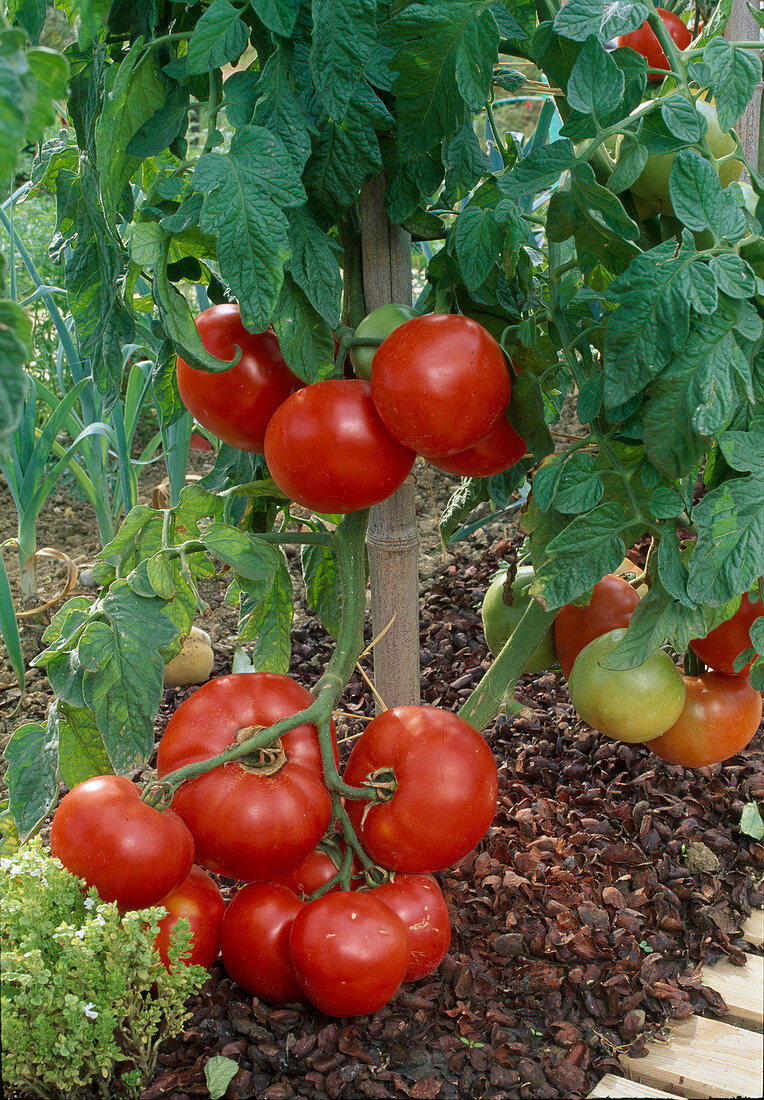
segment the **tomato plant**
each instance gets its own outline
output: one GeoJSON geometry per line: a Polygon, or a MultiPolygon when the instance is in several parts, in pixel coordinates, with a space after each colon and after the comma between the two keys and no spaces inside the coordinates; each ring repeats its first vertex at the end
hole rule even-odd
{"type": "Polygon", "coordinates": [[[410,956],[404,980],[415,981],[434,971],[445,956],[450,945],[451,935],[448,909],[437,880],[430,874],[405,874],[398,872],[390,881],[372,889],[370,893],[389,907],[401,918],[407,933],[410,956]]]}
{"type": "Polygon", "coordinates": [[[266,431],[265,454],[269,470],[279,488],[294,501],[318,513],[344,513],[366,508],[385,499],[400,487],[413,466],[415,455],[388,432],[377,412],[371,397],[370,383],[363,380],[334,379],[317,383],[293,394],[274,415],[266,431]]]}
{"type": "Polygon", "coordinates": [[[289,939],[291,960],[298,983],[312,1003],[321,1011],[333,1016],[367,1015],[376,1011],[390,1000],[404,979],[409,961],[409,941],[403,921],[393,910],[370,892],[342,891],[328,894],[304,906],[295,916],[289,939]]]}
{"type": "Polygon", "coordinates": [[[345,782],[355,787],[366,783],[380,789],[385,800],[368,805],[360,801],[348,801],[348,813],[368,853],[379,863],[394,870],[410,872],[435,872],[457,861],[474,848],[489,828],[495,814],[498,782],[496,764],[487,743],[477,731],[454,714],[439,708],[424,706],[401,706],[385,711],[370,722],[353,747],[344,772],[345,782]]]}
{"type": "Polygon", "coordinates": [[[565,675],[569,678],[577,656],[589,642],[609,631],[627,626],[640,597],[624,578],[617,574],[608,574],[594,586],[591,599],[583,606],[567,604],[556,615],[553,628],[555,648],[560,665],[565,675]]]}
{"type": "MultiPolygon", "coordinates": [[[[408,305],[392,303],[378,307],[369,314],[357,325],[354,336],[361,338],[382,340],[403,323],[417,316],[416,311],[408,305]]],[[[357,378],[371,380],[373,358],[376,352],[376,347],[355,346],[350,348],[350,356],[357,378]]]]}
{"type": "Polygon", "coordinates": [[[196,324],[205,349],[217,358],[231,361],[239,348],[242,356],[228,371],[212,372],[191,367],[179,356],[177,362],[177,381],[182,401],[198,422],[225,442],[243,450],[262,453],[266,428],[271,417],[282,402],[304,383],[289,370],[281,353],[277,336],[270,330],[252,334],[243,325],[239,308],[235,303],[210,306],[197,317],[196,324]]]}
{"type": "Polygon", "coordinates": [[[171,933],[179,919],[184,918],[189,922],[192,940],[190,954],[183,960],[186,965],[198,965],[209,969],[219,956],[221,925],[225,910],[225,902],[219,886],[201,867],[194,865],[185,880],[162,899],[161,904],[168,912],[160,922],[155,944],[165,965],[169,969],[169,950],[171,933]]]}
{"type": "Polygon", "coordinates": [[[626,634],[626,629],[609,630],[587,644],[576,657],[568,684],[571,701],[581,718],[591,726],[607,736],[633,743],[648,741],[667,731],[680,716],[685,700],[685,687],[682,675],[666,652],[658,648],[636,667],[623,670],[613,670],[602,665],[601,661],[610,655],[626,634]]]}
{"type": "Polygon", "coordinates": [[[493,476],[516,464],[527,453],[527,445],[503,416],[499,420],[497,425],[485,439],[462,451],[439,457],[428,457],[428,461],[437,468],[449,473],[464,477],[480,478],[493,476]]]}
{"type": "Polygon", "coordinates": [[[221,932],[221,947],[223,964],[230,977],[248,992],[269,1003],[278,1004],[297,1002],[306,1003],[307,997],[296,979],[289,948],[289,938],[294,920],[305,907],[305,903],[285,885],[268,881],[249,884],[238,890],[226,909],[221,932]]]}
{"type": "Polygon", "coordinates": [[[715,671],[731,675],[747,676],[754,660],[746,662],[744,666],[736,672],[734,663],[751,645],[750,629],[757,618],[764,614],[764,607],[760,600],[752,601],[748,593],[743,593],[738,609],[731,617],[710,631],[704,638],[692,640],[690,644],[697,655],[708,666],[715,671]]]}
{"type": "Polygon", "coordinates": [[[84,879],[88,886],[94,886],[103,900],[115,902],[121,910],[138,909],[156,904],[182,883],[191,869],[194,859],[194,842],[191,833],[179,816],[171,811],[162,813],[141,800],[140,790],[124,776],[103,775],[81,782],[64,796],[53,817],[50,837],[51,853],[72,873],[84,879]]]}
{"type": "Polygon", "coordinates": [[[491,433],[509,404],[511,389],[509,372],[500,346],[487,330],[470,318],[458,315],[432,314],[404,322],[387,337],[376,352],[371,383],[373,400],[382,420],[390,432],[404,445],[429,457],[450,455],[471,448],[491,433]]]}
{"type": "MultiPolygon", "coordinates": [[[[338,874],[343,853],[337,848],[330,851],[318,846],[299,863],[274,876],[274,880],[287,886],[296,893],[298,897],[308,897],[324,886],[338,874]]],[[[357,858],[354,854],[351,865],[351,874],[358,877],[362,869],[357,858]]],[[[362,883],[363,878],[351,878],[350,889],[362,883]]],[[[331,889],[336,890],[341,889],[338,881],[331,889]]]]}
{"type": "MultiPolygon", "coordinates": [[[[248,880],[263,879],[300,861],[315,847],[329,824],[331,800],[324,783],[317,732],[312,725],[300,725],[284,734],[277,745],[254,760],[245,758],[222,765],[181,785],[174,795],[173,806],[194,835],[197,862],[206,868],[229,877],[248,880]]],[[[157,771],[160,778],[179,768],[211,758],[261,727],[266,727],[301,710],[313,700],[308,692],[286,676],[268,673],[241,673],[212,679],[198,689],[171,716],[161,740],[157,757],[157,771]]]]}
{"type": "MultiPolygon", "coordinates": [[[[667,58],[654,32],[646,20],[638,29],[617,38],[618,47],[629,47],[645,58],[649,67],[664,70],[670,68],[667,58]]],[[[680,50],[685,50],[692,40],[692,34],[687,26],[678,15],[666,9],[656,8],[657,13],[663,22],[668,32],[680,50]]],[[[659,84],[664,78],[660,73],[648,73],[648,81],[659,84]]]]}
{"type": "MultiPolygon", "coordinates": [[[[508,588],[506,570],[493,579],[486,592],[481,608],[481,613],[487,646],[494,656],[498,654],[520,621],[528,605],[530,598],[528,591],[534,575],[532,566],[519,566],[512,581],[508,588]]],[[[526,673],[535,673],[544,671],[558,664],[553,629],[550,626],[522,670],[526,673]]]]}
{"type": "Polygon", "coordinates": [[[663,734],[647,743],[650,750],[666,761],[688,767],[701,767],[725,761],[747,746],[758,729],[762,715],[762,697],[743,676],[728,676],[719,672],[709,671],[697,676],[685,676],[686,700],[679,719],[663,734]]]}

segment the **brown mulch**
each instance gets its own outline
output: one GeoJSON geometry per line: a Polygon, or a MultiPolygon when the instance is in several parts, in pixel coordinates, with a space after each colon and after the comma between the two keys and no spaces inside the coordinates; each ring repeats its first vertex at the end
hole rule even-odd
{"type": "MultiPolygon", "coordinates": [[[[704,987],[700,966],[724,956],[742,965],[745,949],[738,928],[752,906],[764,904],[764,846],[739,832],[740,813],[745,803],[764,799],[764,749],[760,730],[749,748],[724,764],[692,771],[663,763],[642,746],[620,744],[600,736],[577,720],[561,678],[551,675],[521,680],[519,694],[533,717],[499,719],[485,732],[500,767],[499,809],[492,829],[474,853],[438,876],[452,915],[452,948],[435,974],[402,988],[387,1006],[370,1017],[334,1020],[306,1007],[270,1007],[240,990],[218,965],[193,1006],[193,1018],[184,1034],[162,1045],[156,1078],[141,1100],[208,1096],[203,1065],[215,1053],[233,1058],[240,1067],[226,1094],[229,1100],[309,1098],[549,1098],[586,1096],[603,1074],[619,1070],[619,1052],[642,1053],[650,1036],[668,1034],[668,1020],[698,1013],[722,1017],[727,1009],[719,995],[704,987]]],[[[490,576],[512,545],[501,541],[477,563],[458,552],[425,599],[421,619],[422,702],[457,708],[488,665],[478,610],[490,576]]],[[[294,633],[295,676],[311,686],[333,649],[318,625],[310,619],[294,633]]],[[[343,706],[372,714],[368,690],[359,676],[350,683],[343,706]]],[[[187,692],[168,691],[159,719],[158,732],[187,692]]]]}

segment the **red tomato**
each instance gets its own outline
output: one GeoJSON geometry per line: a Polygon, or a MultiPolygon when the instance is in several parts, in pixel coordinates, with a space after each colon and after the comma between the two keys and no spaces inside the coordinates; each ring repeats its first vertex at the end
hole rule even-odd
{"type": "Polygon", "coordinates": [[[157,904],[186,878],[194,861],[194,840],[184,822],[173,811],[161,812],[141,801],[139,789],[126,778],[115,775],[93,777],[77,785],[61,800],[53,818],[50,837],[51,853],[71,872],[96,888],[103,901],[114,902],[123,910],[138,909],[157,904]]]}
{"type": "Polygon", "coordinates": [[[425,456],[432,465],[446,472],[461,476],[480,478],[495,475],[514,465],[527,453],[527,444],[514,430],[504,415],[490,435],[470,448],[447,456],[435,457],[425,456]]]}
{"type": "Polygon", "coordinates": [[[731,675],[748,676],[753,661],[748,662],[739,673],[735,673],[734,664],[738,656],[751,646],[750,629],[754,621],[764,614],[764,605],[759,601],[753,602],[747,593],[742,596],[740,606],[733,616],[712,630],[705,638],[692,640],[690,644],[697,655],[707,666],[716,671],[731,675]]]}
{"type": "MultiPolygon", "coordinates": [[[[323,781],[317,732],[313,725],[302,725],[284,734],[280,741],[288,760],[271,776],[251,769],[242,761],[229,763],[183,784],[176,792],[172,804],[194,834],[197,862],[212,871],[236,879],[265,879],[302,860],[316,845],[328,827],[332,802],[323,781]]],[[[309,692],[288,677],[270,673],[238,673],[208,681],[178,707],[168,723],[158,751],[157,770],[160,777],[184,765],[213,757],[237,741],[237,731],[270,726],[280,719],[301,711],[313,700],[309,692]]]]}
{"type": "Polygon", "coordinates": [[[197,317],[196,322],[204,348],[218,358],[230,361],[239,346],[242,354],[237,364],[226,372],[209,372],[192,368],[178,356],[177,363],[177,381],[182,401],[198,422],[226,442],[242,450],[262,453],[266,427],[272,415],[284,400],[304,383],[289,370],[282,356],[277,338],[270,329],[255,335],[244,328],[237,304],[213,305],[197,317]]]}
{"type": "Polygon", "coordinates": [[[585,646],[598,637],[613,630],[627,626],[640,597],[624,578],[615,574],[608,574],[594,586],[592,598],[588,604],[582,607],[571,604],[564,605],[558,613],[554,622],[554,640],[559,662],[565,676],[569,678],[575,659],[585,646]]]}
{"type": "Polygon", "coordinates": [[[474,446],[490,434],[507,408],[511,393],[510,375],[501,347],[490,333],[473,319],[459,315],[435,314],[417,317],[402,324],[385,339],[375,354],[371,385],[373,399],[380,416],[390,432],[406,446],[427,456],[442,456],[458,453],[474,446]]]}
{"type": "Polygon", "coordinates": [[[701,767],[726,760],[742,749],[751,741],[759,726],[762,715],[762,695],[753,689],[747,679],[741,676],[730,677],[712,670],[697,677],[685,677],[686,695],[684,708],[677,722],[663,735],[648,742],[648,747],[664,760],[689,767],[701,767]]]}
{"type": "Polygon", "coordinates": [[[361,787],[368,778],[394,773],[396,788],[390,800],[373,804],[359,800],[348,800],[347,811],[366,851],[375,861],[388,868],[409,872],[434,872],[455,863],[475,847],[489,827],[495,814],[498,784],[496,763],[486,741],[473,727],[451,712],[431,706],[402,706],[385,711],[370,722],[353,747],[344,773],[345,783],[361,787]]]}
{"type": "Polygon", "coordinates": [[[320,513],[347,513],[369,507],[387,498],[399,488],[411,470],[416,454],[397,441],[384,426],[372,402],[370,382],[358,379],[332,379],[313,384],[293,394],[274,414],[266,432],[265,453],[268,468],[279,489],[300,505],[320,513]]]}
{"type": "MultiPolygon", "coordinates": [[[[339,868],[332,855],[320,848],[316,848],[298,864],[275,876],[273,880],[285,885],[295,892],[298,897],[308,897],[325,885],[338,873],[339,868]]],[[[358,876],[362,870],[360,862],[354,855],[350,874],[358,876]]],[[[341,888],[338,882],[330,889],[337,890],[341,888]]],[[[356,887],[351,878],[351,890],[356,887]]],[[[363,882],[362,876],[356,883],[363,882]]],[[[337,859],[341,858],[338,852],[337,859]]]]}
{"type": "Polygon", "coordinates": [[[410,953],[409,965],[404,980],[409,981],[418,980],[436,969],[448,951],[451,937],[448,908],[436,879],[431,875],[411,875],[398,872],[391,881],[372,889],[371,894],[381,900],[399,915],[407,931],[410,953]]]}
{"type": "Polygon", "coordinates": [[[297,1002],[308,1003],[305,994],[296,979],[290,956],[289,937],[294,919],[306,906],[287,886],[272,881],[248,884],[238,891],[228,906],[222,923],[221,946],[223,964],[230,977],[248,992],[269,1003],[282,1004],[297,1002]]]}
{"type": "Polygon", "coordinates": [[[409,961],[409,948],[406,930],[399,916],[388,906],[368,892],[341,891],[327,894],[305,906],[295,917],[289,939],[289,948],[296,978],[309,999],[320,1011],[332,1016],[366,1015],[375,1012],[390,1000],[404,979],[409,961]]]}
{"type": "Polygon", "coordinates": [[[210,969],[220,953],[220,931],[225,909],[223,896],[216,882],[199,866],[192,866],[187,878],[160,902],[168,913],[160,922],[155,944],[165,965],[169,970],[169,949],[171,932],[180,918],[185,918],[189,921],[192,937],[191,954],[183,959],[185,965],[197,965],[210,969]]]}
{"type": "MultiPolygon", "coordinates": [[[[618,47],[628,47],[645,57],[650,68],[669,69],[670,65],[656,35],[646,20],[640,27],[628,34],[618,37],[617,42],[618,47]]],[[[685,50],[692,40],[692,34],[681,18],[672,12],[662,8],[656,10],[673,40],[680,50],[685,50]]],[[[664,77],[657,73],[648,73],[648,81],[659,84],[664,77]]]]}

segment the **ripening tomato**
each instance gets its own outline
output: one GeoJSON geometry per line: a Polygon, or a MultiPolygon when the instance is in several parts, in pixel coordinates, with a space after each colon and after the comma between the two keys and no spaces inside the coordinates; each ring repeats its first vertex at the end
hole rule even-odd
{"type": "Polygon", "coordinates": [[[746,592],[742,597],[739,607],[732,617],[709,632],[704,638],[691,640],[691,647],[700,659],[713,670],[730,675],[748,676],[753,661],[748,661],[739,672],[735,673],[734,664],[739,656],[751,646],[750,629],[754,621],[764,614],[764,604],[759,601],[752,601],[746,592]]]}
{"type": "Polygon", "coordinates": [[[710,671],[696,677],[685,677],[686,697],[684,708],[676,723],[666,732],[648,743],[649,749],[666,761],[689,767],[700,767],[724,761],[748,745],[759,727],[762,715],[762,695],[752,688],[747,678],[740,676],[727,676],[718,672],[710,671]]]}
{"type": "Polygon", "coordinates": [[[387,905],[367,891],[341,891],[327,894],[307,904],[295,916],[289,939],[289,948],[296,979],[310,1001],[321,1011],[332,1016],[366,1015],[375,1012],[388,1002],[398,989],[406,974],[410,953],[407,933],[401,918],[387,905]]]}
{"type": "Polygon", "coordinates": [[[387,498],[400,487],[411,470],[416,456],[389,433],[373,405],[370,382],[359,379],[331,379],[315,383],[295,393],[283,403],[271,420],[266,433],[265,454],[269,471],[280,490],[297,503],[317,513],[347,513],[369,507],[387,498]]]}
{"type": "Polygon", "coordinates": [[[638,666],[625,670],[613,670],[599,663],[614,650],[626,633],[626,628],[606,632],[592,641],[577,655],[568,683],[570,699],[581,718],[592,727],[607,736],[631,743],[640,743],[662,735],[675,723],[681,714],[685,700],[684,678],[667,653],[658,648],[638,666]]]}
{"type": "MultiPolygon", "coordinates": [[[[333,855],[319,846],[311,852],[298,864],[274,875],[273,880],[287,886],[296,893],[298,897],[308,897],[325,885],[338,874],[339,866],[335,860],[341,861],[341,854],[338,850],[333,855]]],[[[364,881],[360,862],[354,854],[351,867],[351,876],[350,888],[354,889],[364,881]]],[[[331,889],[338,891],[341,887],[338,881],[331,889]]]]}
{"type": "Polygon", "coordinates": [[[52,821],[50,839],[51,853],[73,874],[85,880],[88,886],[94,886],[104,901],[115,902],[121,910],[134,910],[157,904],[186,878],[194,861],[194,842],[190,831],[178,815],[171,811],[161,812],[142,801],[140,790],[127,778],[115,775],[102,775],[83,781],[66,794],[58,806],[52,821]]]}
{"type": "Polygon", "coordinates": [[[221,931],[221,948],[223,964],[230,977],[248,992],[271,1004],[307,1003],[307,997],[296,979],[290,956],[289,939],[293,921],[306,905],[292,890],[282,884],[269,881],[249,884],[238,890],[226,909],[221,931]]]}
{"type": "Polygon", "coordinates": [[[410,958],[404,981],[415,981],[434,971],[445,956],[450,945],[451,935],[448,908],[437,880],[430,874],[405,874],[398,871],[390,881],[372,889],[370,893],[390,907],[401,919],[406,929],[409,944],[410,958]]]}
{"type": "MultiPolygon", "coordinates": [[[[669,69],[669,63],[656,35],[646,20],[639,28],[625,35],[619,36],[617,40],[618,47],[627,47],[644,56],[650,68],[669,69]]],[[[689,29],[679,16],[668,10],[661,8],[655,8],[669,34],[680,50],[686,49],[692,40],[692,35],[689,29]]],[[[648,81],[659,84],[664,78],[660,73],[648,73],[648,81]]]]}
{"type": "Polygon", "coordinates": [[[490,333],[474,320],[463,315],[431,314],[412,319],[399,326],[381,344],[375,355],[371,385],[373,399],[382,420],[392,435],[414,451],[433,457],[454,454],[472,447],[491,433],[508,407],[511,394],[510,376],[501,347],[490,333]]]}
{"type": "Polygon", "coordinates": [[[220,304],[208,308],[195,319],[204,348],[217,358],[229,361],[235,356],[237,346],[241,349],[241,358],[229,371],[209,372],[193,368],[178,356],[177,363],[177,381],[182,402],[198,422],[224,441],[242,450],[262,453],[266,427],[273,413],[290,394],[305,384],[287,368],[277,338],[270,329],[255,335],[244,328],[238,304],[220,304]]]}
{"type": "Polygon", "coordinates": [[[558,613],[554,621],[554,642],[560,665],[566,677],[570,676],[576,657],[589,642],[609,631],[627,626],[639,599],[638,594],[621,575],[608,574],[594,586],[591,600],[584,606],[564,605],[558,613]]]}
{"type": "Polygon", "coordinates": [[[493,431],[483,440],[466,450],[445,456],[437,457],[425,456],[432,465],[441,470],[458,476],[479,478],[490,477],[503,471],[516,464],[527,452],[527,444],[514,430],[505,416],[502,416],[493,431]]]}
{"type": "Polygon", "coordinates": [[[487,742],[472,726],[451,712],[436,707],[410,705],[388,709],[371,721],[353,746],[344,774],[345,783],[359,787],[368,781],[394,780],[394,792],[388,800],[372,804],[359,800],[348,800],[347,810],[366,852],[377,862],[390,869],[409,872],[434,872],[455,863],[473,849],[485,834],[495,816],[498,782],[496,763],[487,742]]]}
{"type": "MultiPolygon", "coordinates": [[[[359,324],[355,331],[356,337],[382,340],[403,323],[417,316],[416,312],[412,307],[397,303],[389,303],[372,310],[359,324]]],[[[371,346],[359,346],[350,348],[350,357],[357,377],[370,381],[372,372],[372,363],[377,347],[371,346]]]]}
{"type": "MultiPolygon", "coordinates": [[[[316,845],[328,827],[332,802],[324,784],[317,730],[307,723],[287,732],[279,740],[285,758],[263,767],[243,759],[224,765],[182,784],[174,795],[173,806],[194,834],[197,862],[216,873],[243,880],[264,879],[302,860],[316,845]]],[[[211,758],[260,727],[267,727],[306,708],[314,699],[307,690],[288,677],[272,673],[240,673],[216,678],[202,685],[175,711],[167,725],[158,750],[157,771],[160,777],[184,765],[211,758]]]]}
{"type": "Polygon", "coordinates": [[[161,905],[167,910],[167,914],[160,922],[155,944],[165,966],[169,969],[169,950],[171,933],[180,918],[188,919],[192,938],[190,954],[183,959],[184,965],[197,965],[210,969],[220,953],[220,937],[221,925],[226,908],[222,893],[216,882],[199,866],[193,865],[185,880],[163,899],[161,905]]]}

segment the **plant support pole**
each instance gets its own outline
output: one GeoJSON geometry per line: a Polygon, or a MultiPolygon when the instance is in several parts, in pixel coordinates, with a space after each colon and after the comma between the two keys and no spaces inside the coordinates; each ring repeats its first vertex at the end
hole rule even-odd
{"type": "MultiPolygon", "coordinates": [[[[418,540],[415,511],[415,480],[411,476],[392,497],[371,509],[367,539],[371,593],[372,628],[375,639],[393,622],[374,647],[374,679],[377,692],[387,706],[419,703],[420,694],[418,587],[418,540]]],[[[382,173],[364,185],[361,196],[361,218],[363,289],[367,313],[391,301],[408,305],[411,301],[411,245],[409,233],[390,223],[385,210],[386,176],[382,173]]]]}
{"type": "MultiPolygon", "coordinates": [[[[753,96],[736,127],[747,161],[761,172],[764,165],[760,159],[760,130],[762,91],[764,84],[760,79],[753,96]]],[[[761,28],[751,12],[746,0],[732,0],[731,10],[724,31],[724,37],[732,41],[752,42],[760,38],[761,28]]],[[[752,6],[758,7],[758,3],[752,6]]]]}

